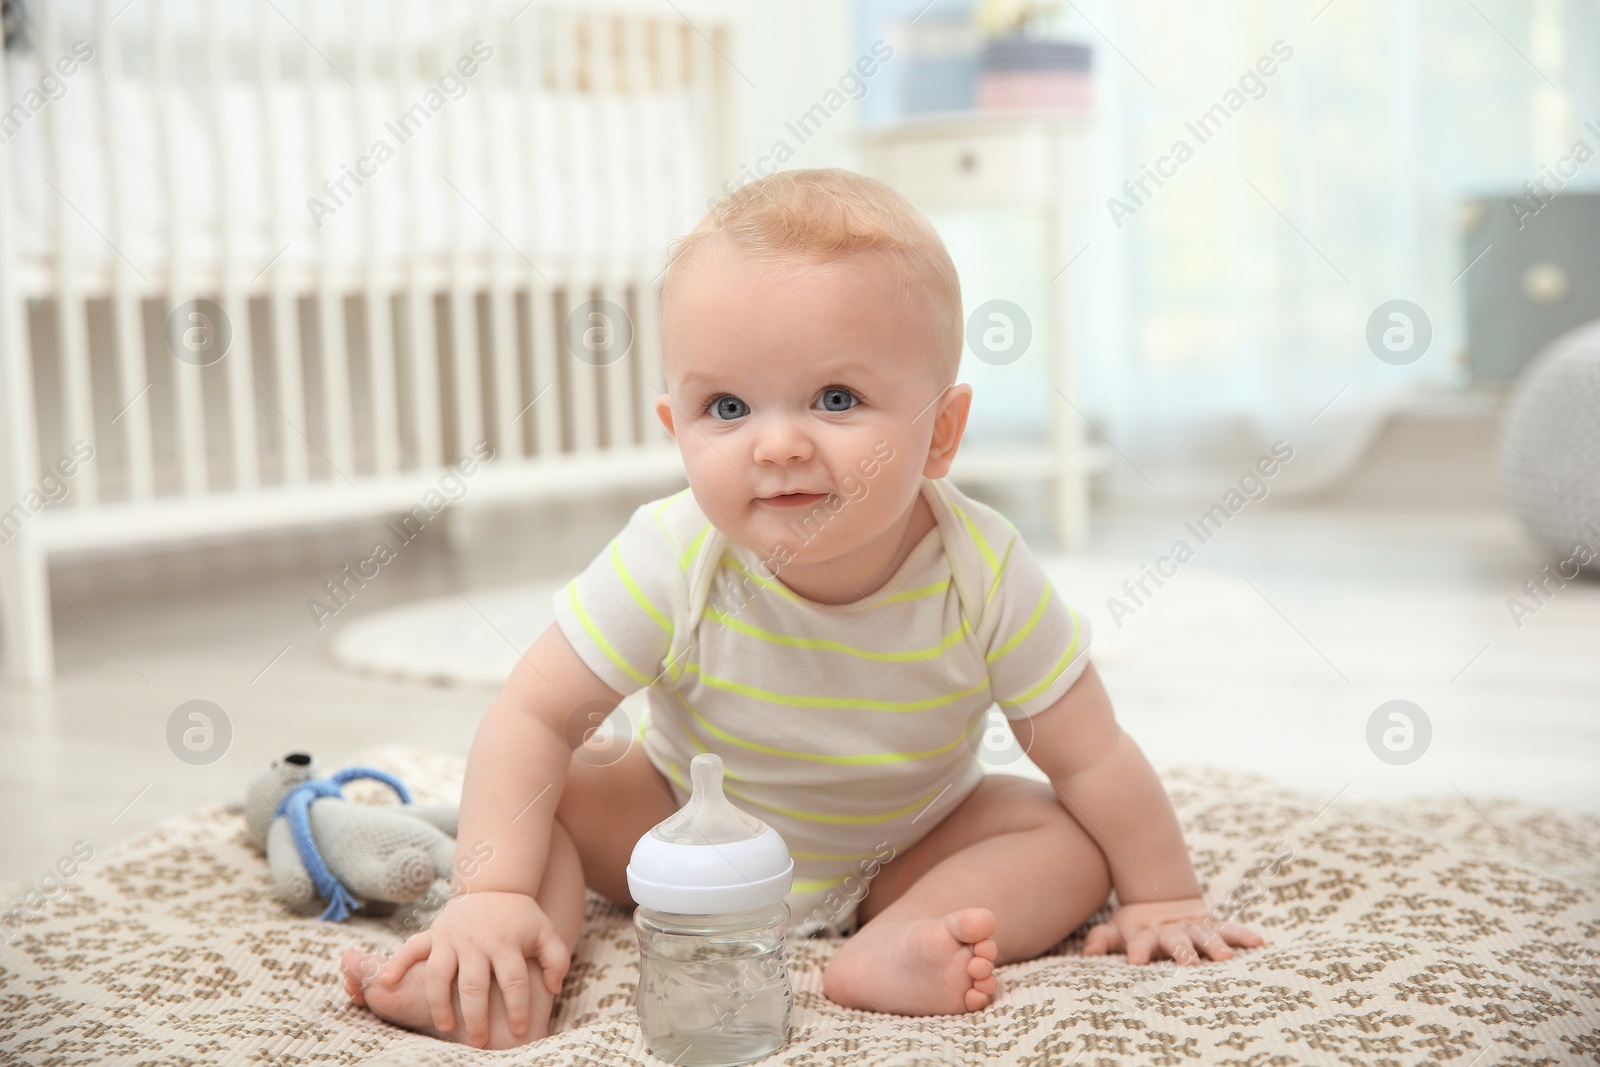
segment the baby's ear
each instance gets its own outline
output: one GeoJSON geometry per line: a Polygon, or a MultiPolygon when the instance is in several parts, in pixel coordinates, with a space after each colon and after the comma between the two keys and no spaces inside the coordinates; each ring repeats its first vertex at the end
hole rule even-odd
{"type": "Polygon", "coordinates": [[[953,385],[935,417],[935,425],[928,460],[923,473],[930,477],[939,478],[947,475],[960,445],[969,413],[973,390],[970,384],[961,383],[953,385]]]}
{"type": "Polygon", "coordinates": [[[673,411],[668,394],[662,394],[655,400],[655,409],[656,413],[669,435],[676,439],[676,434],[673,422],[673,411]]]}

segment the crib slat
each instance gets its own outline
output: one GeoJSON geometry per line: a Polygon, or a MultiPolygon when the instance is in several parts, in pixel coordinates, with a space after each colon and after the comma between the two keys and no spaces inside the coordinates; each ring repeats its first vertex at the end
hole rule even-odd
{"type": "Polygon", "coordinates": [[[631,379],[632,359],[631,343],[623,339],[632,337],[633,325],[627,312],[627,278],[613,269],[606,271],[596,287],[596,298],[601,301],[591,316],[591,323],[607,332],[608,350],[597,354],[598,358],[609,361],[594,367],[596,380],[603,388],[605,447],[609,449],[633,447],[633,388],[631,379]],[[630,345],[625,354],[624,344],[630,345]]]}
{"type": "MultiPolygon", "coordinates": [[[[638,184],[621,173],[623,160],[613,156],[611,139],[615,108],[623,102],[617,53],[622,17],[609,13],[595,15],[592,22],[592,95],[596,125],[595,133],[603,199],[602,228],[599,235],[602,263],[599,296],[609,304],[626,310],[628,277],[631,272],[630,235],[623,229],[622,200],[638,184]]],[[[597,367],[597,378],[604,384],[607,444],[609,448],[632,447],[634,430],[631,352],[624,355],[623,338],[632,334],[631,321],[606,307],[601,311],[610,332],[611,350],[601,357],[608,361],[597,367]]]]}
{"type": "Polygon", "coordinates": [[[389,290],[380,279],[375,260],[370,264],[364,306],[372,380],[372,406],[374,422],[376,471],[381,475],[393,475],[400,470],[400,448],[392,308],[389,290]]]}
{"type": "Polygon", "coordinates": [[[689,86],[688,69],[688,39],[689,27],[683,22],[670,22],[661,26],[660,41],[660,56],[665,90],[676,92],[684,91],[689,86]]]}
{"type": "MultiPolygon", "coordinates": [[[[530,408],[521,418],[534,420],[535,455],[546,459],[562,452],[561,397],[559,390],[557,341],[555,336],[554,289],[549,279],[530,266],[527,281],[531,355],[530,408]]],[[[559,127],[549,125],[550,111],[534,106],[534,96],[546,97],[547,55],[549,21],[543,8],[536,7],[523,17],[521,44],[526,60],[520,69],[521,87],[527,101],[527,142],[531,149],[522,155],[526,173],[523,187],[532,191],[528,208],[533,224],[528,228],[533,237],[529,254],[536,259],[545,259],[541,252],[551,244],[541,232],[544,206],[554,193],[539,177],[545,171],[535,162],[536,147],[553,144],[559,127]]]]}
{"type": "MultiPolygon", "coordinates": [[[[118,412],[110,416],[120,422],[128,461],[128,497],[135,502],[152,499],[154,481],[148,367],[139,310],[142,291],[134,280],[134,268],[121,256],[112,257],[111,302],[118,372],[118,412]]],[[[101,90],[100,107],[107,164],[111,175],[124,173],[115,105],[129,91],[121,85],[121,33],[113,23],[112,0],[98,0],[96,10],[98,48],[96,58],[101,66],[101,90]]],[[[119,249],[129,246],[129,209],[125,199],[127,182],[114,181],[110,183],[111,236],[119,249]]]]}
{"type": "Polygon", "coordinates": [[[660,320],[660,281],[642,277],[635,284],[635,349],[639,372],[640,405],[642,413],[642,447],[671,444],[673,440],[655,412],[655,400],[668,389],[662,360],[660,320]]]}
{"type": "MultiPolygon", "coordinates": [[[[489,183],[489,215],[504,235],[491,235],[491,277],[488,308],[491,326],[495,460],[508,463],[524,456],[523,440],[518,425],[512,423],[520,407],[519,355],[516,330],[513,256],[530,254],[520,247],[522,234],[505,229],[509,226],[508,204],[495,162],[500,146],[496,144],[494,97],[507,83],[503,76],[504,65],[510,61],[510,49],[502,45],[489,63],[479,66],[476,89],[480,119],[480,166],[489,183]],[[517,252],[507,246],[507,240],[519,243],[517,252]]],[[[494,0],[482,0],[477,8],[480,27],[495,26],[494,0]]]]}
{"type": "Polygon", "coordinates": [[[417,429],[417,465],[423,469],[435,468],[444,461],[439,395],[439,352],[437,338],[437,317],[432,293],[420,282],[421,264],[413,268],[414,274],[407,292],[406,307],[408,329],[406,355],[414,386],[412,401],[414,423],[417,429]]]}
{"type": "MultiPolygon", "coordinates": [[[[630,242],[629,251],[633,267],[631,282],[634,341],[629,357],[635,368],[632,382],[641,448],[661,444],[670,440],[654,411],[654,402],[663,382],[658,350],[657,289],[651,280],[662,268],[666,248],[658,243],[649,204],[649,185],[633,180],[627,186],[634,192],[638,239],[630,242]]],[[[631,120],[635,126],[632,137],[635,146],[647,143],[643,134],[648,117],[644,110],[646,97],[667,90],[650,61],[649,39],[660,26],[641,15],[629,20],[624,68],[627,73],[631,120]]]]}
{"type": "MultiPolygon", "coordinates": [[[[40,459],[35,411],[35,385],[29,351],[27,299],[17,270],[19,218],[13,193],[12,167],[0,165],[0,495],[9,501],[18,499],[39,475],[40,459]]],[[[42,522],[15,526],[8,522],[3,530],[4,545],[0,547],[0,650],[0,669],[6,677],[38,687],[48,685],[54,673],[47,533],[42,522]]],[[[0,51],[0,93],[17,83],[8,67],[9,54],[0,51]]]]}
{"type": "MultiPolygon", "coordinates": [[[[717,113],[716,64],[719,60],[706,37],[697,33],[689,37],[688,75],[697,124],[701,130],[714,129],[717,113]]],[[[724,175],[720,154],[714,141],[709,139],[703,146],[704,168],[709,184],[716,185],[724,175]]]]}
{"type": "Polygon", "coordinates": [[[253,389],[254,361],[252,333],[250,329],[248,295],[240,275],[240,239],[238,219],[240,212],[234,201],[235,184],[228,169],[232,155],[227,149],[226,131],[231,128],[226,110],[224,61],[228,55],[218,5],[206,4],[202,8],[211,125],[217,172],[221,238],[220,304],[231,325],[231,346],[225,355],[228,392],[228,412],[235,490],[246,491],[259,486],[259,462],[253,389]]]}
{"type": "MultiPolygon", "coordinates": [[[[50,182],[60,193],[54,197],[56,224],[56,257],[55,302],[57,331],[56,348],[64,386],[64,445],[69,451],[78,439],[95,445],[93,410],[89,371],[86,301],[79,286],[80,275],[75,253],[78,236],[69,232],[73,211],[64,198],[73,194],[65,176],[71,162],[61,107],[49,109],[48,121],[50,182]]],[[[39,13],[41,55],[51,57],[62,54],[54,6],[46,4],[39,13]]],[[[82,463],[73,483],[78,495],[77,506],[92,507],[98,499],[96,463],[82,463]]]]}
{"type": "MultiPolygon", "coordinates": [[[[424,470],[434,469],[444,461],[439,390],[439,353],[435,305],[425,265],[419,212],[410,210],[407,214],[408,265],[406,300],[406,362],[412,387],[411,394],[412,417],[417,443],[417,467],[424,470]]],[[[407,203],[419,204],[424,196],[436,197],[444,192],[426,177],[423,151],[409,151],[406,166],[407,203]]],[[[398,54],[395,73],[397,94],[402,101],[414,98],[412,51],[407,44],[397,43],[398,54]]],[[[417,17],[414,7],[428,8],[428,0],[419,0],[407,14],[408,24],[425,21],[417,17]]],[[[424,73],[432,59],[432,49],[422,48],[424,73]]]]}
{"type": "MultiPolygon", "coordinates": [[[[387,281],[380,275],[382,264],[378,244],[380,198],[375,189],[364,194],[363,214],[366,273],[363,305],[370,380],[373,421],[375,469],[381,477],[398,473],[400,447],[391,305],[387,281]]],[[[367,0],[360,10],[360,25],[353,28],[353,78],[359,87],[376,86],[373,47],[368,30],[375,29],[380,21],[375,0],[367,0]]],[[[352,99],[356,130],[379,130],[385,118],[364,105],[362,94],[352,99]]],[[[389,21],[390,32],[397,35],[396,23],[389,21]]]]}
{"type": "Polygon", "coordinates": [[[290,273],[280,263],[290,244],[290,231],[283,207],[287,192],[281,188],[282,173],[278,165],[284,147],[279,141],[272,104],[275,86],[283,84],[278,75],[278,53],[281,18],[268,13],[268,0],[253,0],[252,14],[257,50],[257,83],[264,133],[263,161],[266,168],[272,217],[273,245],[279,253],[263,268],[269,275],[269,305],[272,330],[277,398],[274,404],[283,458],[283,478],[285,485],[300,485],[308,482],[308,445],[304,437],[305,409],[296,296],[290,287],[290,273]]]}
{"type": "Polygon", "coordinates": [[[594,235],[587,227],[577,228],[576,193],[593,169],[593,139],[599,134],[591,121],[594,80],[593,50],[595,46],[594,18],[588,13],[576,14],[563,10],[557,13],[559,36],[557,96],[563,115],[563,144],[559,154],[565,165],[569,209],[565,216],[573,221],[567,246],[569,250],[566,308],[557,324],[563,372],[571,383],[570,406],[563,414],[569,420],[574,450],[585,453],[599,449],[600,417],[596,366],[578,356],[573,343],[589,324],[583,320],[581,307],[596,296],[597,268],[592,243],[594,235]],[[582,143],[591,147],[580,153],[576,147],[582,143]]]}
{"type": "MultiPolygon", "coordinates": [[[[664,367],[660,326],[660,295],[668,246],[650,249],[636,286],[635,321],[645,445],[671,444],[672,438],[654,412],[655,399],[667,389],[664,367]]],[[[659,80],[659,91],[664,95],[686,92],[688,82],[687,25],[681,22],[659,22],[652,25],[655,41],[655,70],[659,80]]]]}
{"type": "MultiPolygon", "coordinates": [[[[153,92],[157,102],[169,228],[167,301],[163,311],[167,317],[198,294],[191,268],[183,219],[187,208],[179,184],[184,161],[181,154],[189,147],[182,143],[178,126],[179,90],[174,83],[172,37],[166,0],[152,0],[149,28],[153,55],[153,92]]],[[[178,452],[184,496],[201,496],[207,491],[208,475],[201,374],[202,368],[169,352],[177,402],[178,452]]],[[[181,320],[175,328],[180,335],[190,324],[181,320]]]]}
{"type": "MultiPolygon", "coordinates": [[[[459,109],[445,108],[445,177],[449,184],[438,193],[452,204],[453,220],[450,257],[451,268],[448,286],[451,330],[450,337],[455,396],[456,436],[449,462],[467,453],[483,436],[481,391],[475,295],[463,282],[469,264],[464,239],[464,226],[482,227],[483,221],[465,198],[459,109]]],[[[434,69],[441,71],[452,64],[460,51],[460,35],[444,14],[446,8],[436,2],[433,11],[438,45],[434,69]]]]}
{"type": "MultiPolygon", "coordinates": [[[[337,221],[320,228],[318,279],[316,298],[321,385],[329,464],[334,468],[330,478],[351,478],[355,473],[350,382],[342,289],[337,286],[331,228],[337,221]]],[[[312,142],[312,154],[318,173],[337,182],[339,161],[330,158],[317,131],[324,108],[324,88],[327,63],[319,56],[307,56],[305,71],[308,128],[312,142]]],[[[303,6],[306,36],[312,41],[324,40],[321,16],[326,7],[314,1],[303,6]]]]}

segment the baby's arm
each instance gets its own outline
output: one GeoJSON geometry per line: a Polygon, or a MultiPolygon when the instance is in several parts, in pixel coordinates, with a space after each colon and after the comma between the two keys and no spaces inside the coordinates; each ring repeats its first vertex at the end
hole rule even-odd
{"type": "Polygon", "coordinates": [[[1092,663],[1057,703],[1027,720],[1033,732],[1027,754],[1049,778],[1061,802],[1098,844],[1108,863],[1119,906],[1109,922],[1092,928],[1083,949],[1088,956],[1126,949],[1129,963],[1146,963],[1158,947],[1179,963],[1199,963],[1198,943],[1213,960],[1230,958],[1230,944],[1253,946],[1263,943],[1260,935],[1236,924],[1218,922],[1207,910],[1178,821],[1159,778],[1135,742],[1116,723],[1108,696],[1092,663]]]}
{"type": "Polygon", "coordinates": [[[457,981],[470,1037],[487,1025],[490,972],[501,986],[514,1032],[523,1035],[532,1009],[525,959],[538,959],[551,994],[558,992],[570,961],[570,952],[535,899],[544,871],[573,748],[567,726],[574,712],[601,700],[614,707],[622,697],[602,682],[578,656],[558,627],[553,623],[518,661],[507,682],[480,723],[469,753],[464,781],[450,900],[428,929],[412,937],[379,972],[379,981],[397,983],[410,966],[426,959],[428,995],[438,1029],[453,1029],[452,982],[457,981]]]}

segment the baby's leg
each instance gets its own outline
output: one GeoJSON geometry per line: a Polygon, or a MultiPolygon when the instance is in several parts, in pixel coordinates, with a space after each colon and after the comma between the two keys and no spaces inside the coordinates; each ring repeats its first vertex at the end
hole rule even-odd
{"type": "MultiPolygon", "coordinates": [[[[585,909],[585,884],[627,909],[634,905],[627,893],[626,866],[637,839],[678,809],[670,786],[650,762],[636,740],[619,760],[603,764],[585,748],[571,761],[554,821],[550,855],[535,899],[555,923],[563,942],[576,953],[585,909]]],[[[352,949],[345,956],[345,985],[352,998],[397,1025],[457,1041],[465,1034],[459,995],[454,995],[455,1030],[442,1034],[434,1028],[425,990],[425,965],[412,966],[398,983],[388,987],[360,980],[375,973],[382,960],[352,949]]],[[[534,994],[532,1026],[520,1040],[511,1032],[498,982],[491,981],[489,1012],[491,1048],[511,1047],[548,1036],[552,1000],[537,964],[529,963],[529,981],[534,994]]]]}
{"type": "MultiPolygon", "coordinates": [[[[468,1030],[464,1007],[457,988],[452,984],[453,1028],[444,1032],[435,1027],[426,989],[426,962],[412,965],[397,983],[387,985],[370,980],[388,957],[349,949],[343,959],[344,985],[351,998],[390,1023],[446,1040],[466,1042],[468,1030]]],[[[585,908],[583,871],[572,838],[559,821],[553,823],[549,857],[535,900],[551,919],[564,943],[576,951],[585,908]]],[[[488,1049],[512,1048],[548,1036],[554,994],[550,993],[537,960],[528,960],[528,983],[533,995],[528,1030],[520,1038],[512,1030],[499,982],[491,979],[488,1002],[488,1049]]]]}
{"type": "Polygon", "coordinates": [[[1104,904],[1111,891],[1110,870],[1096,843],[1067,811],[1048,784],[1016,775],[990,774],[927,836],[883,866],[859,905],[860,929],[843,943],[824,971],[824,993],[845,1006],[906,1015],[958,1013],[987,1007],[997,987],[993,966],[1034,957],[1061,941],[1104,904]]]}

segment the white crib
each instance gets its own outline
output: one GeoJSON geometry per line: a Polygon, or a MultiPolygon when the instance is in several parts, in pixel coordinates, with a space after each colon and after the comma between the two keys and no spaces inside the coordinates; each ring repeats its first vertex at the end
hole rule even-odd
{"type": "Polygon", "coordinates": [[[682,466],[651,405],[661,386],[657,302],[665,249],[719,194],[720,175],[734,174],[736,6],[729,0],[188,0],[33,0],[21,45],[0,56],[0,630],[7,677],[40,685],[53,677],[49,564],[55,556],[408,511],[447,467],[485,441],[494,457],[470,478],[469,504],[663,480],[682,466]],[[605,300],[627,318],[592,319],[605,300]]]}

